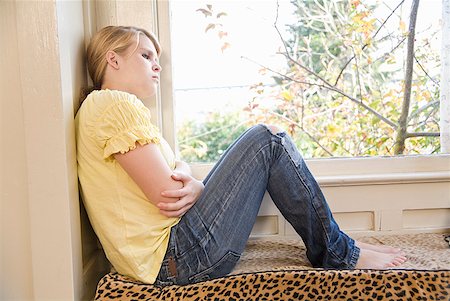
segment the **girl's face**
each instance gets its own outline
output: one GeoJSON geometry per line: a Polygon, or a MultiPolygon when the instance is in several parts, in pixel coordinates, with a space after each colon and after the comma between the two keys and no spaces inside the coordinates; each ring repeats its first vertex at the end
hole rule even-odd
{"type": "Polygon", "coordinates": [[[122,58],[121,73],[121,79],[126,88],[127,92],[133,93],[140,99],[146,99],[156,94],[157,88],[159,83],[161,68],[159,64],[159,58],[156,50],[150,39],[146,36],[141,34],[137,48],[135,48],[135,44],[131,46],[122,58]]]}

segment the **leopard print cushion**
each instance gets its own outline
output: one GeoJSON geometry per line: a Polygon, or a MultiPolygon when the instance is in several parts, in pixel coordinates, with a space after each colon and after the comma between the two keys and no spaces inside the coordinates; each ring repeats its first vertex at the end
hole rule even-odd
{"type": "Polygon", "coordinates": [[[200,283],[184,286],[159,287],[142,283],[113,272],[106,275],[99,282],[94,300],[295,300],[438,300],[449,300],[450,286],[450,250],[443,234],[427,234],[396,235],[373,237],[362,237],[357,240],[369,243],[390,245],[402,248],[409,259],[400,269],[378,270],[325,270],[312,268],[306,259],[304,245],[298,240],[291,240],[267,238],[250,240],[239,263],[229,276],[200,283]]]}
{"type": "Polygon", "coordinates": [[[180,286],[158,287],[137,282],[117,274],[107,274],[99,283],[95,300],[119,300],[123,301],[134,300],[182,300],[186,301],[205,300],[363,300],[448,300],[450,288],[449,283],[449,271],[377,270],[298,270],[296,271],[274,271],[235,275],[186,286],[180,286]]]}

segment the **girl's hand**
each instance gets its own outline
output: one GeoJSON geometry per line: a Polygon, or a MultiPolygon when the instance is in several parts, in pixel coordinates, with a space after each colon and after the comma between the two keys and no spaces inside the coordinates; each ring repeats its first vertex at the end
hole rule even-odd
{"type": "Polygon", "coordinates": [[[204,187],[203,183],[197,180],[191,176],[185,173],[181,172],[176,172],[171,175],[173,180],[179,181],[183,183],[183,187],[181,189],[164,191],[160,194],[164,197],[177,199],[172,202],[161,202],[157,204],[157,206],[162,214],[168,217],[180,217],[186,213],[195,203],[198,199],[203,191],[204,187]]]}

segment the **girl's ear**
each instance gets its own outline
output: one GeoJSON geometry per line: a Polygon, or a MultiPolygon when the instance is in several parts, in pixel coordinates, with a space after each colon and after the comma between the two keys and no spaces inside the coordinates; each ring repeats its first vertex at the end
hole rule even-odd
{"type": "Polygon", "coordinates": [[[113,51],[112,52],[111,50],[106,53],[106,58],[108,65],[115,69],[119,69],[118,59],[118,55],[113,51]]]}

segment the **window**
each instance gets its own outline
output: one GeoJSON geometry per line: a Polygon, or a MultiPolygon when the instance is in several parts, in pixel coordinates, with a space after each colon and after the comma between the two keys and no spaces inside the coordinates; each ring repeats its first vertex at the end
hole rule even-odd
{"type": "Polygon", "coordinates": [[[298,1],[294,4],[288,1],[170,1],[171,17],[173,82],[178,149],[184,160],[191,162],[214,162],[232,141],[249,125],[260,122],[282,123],[295,139],[298,146],[306,157],[394,155],[398,153],[411,154],[431,154],[439,152],[440,33],[441,1],[431,1],[419,8],[416,28],[410,110],[406,120],[408,124],[405,151],[395,151],[395,142],[398,135],[397,124],[401,114],[404,93],[406,49],[411,1],[324,1],[322,6],[316,1],[298,1]],[[426,17],[424,13],[435,13],[426,17]],[[278,31],[272,25],[276,22],[278,31]]]}
{"type": "MultiPolygon", "coordinates": [[[[405,230],[402,223],[403,214],[407,209],[411,212],[433,209],[447,209],[449,196],[448,187],[450,176],[450,157],[448,148],[442,154],[417,156],[385,156],[307,159],[308,166],[321,186],[333,212],[357,218],[364,216],[371,220],[372,226],[367,230],[396,231],[405,230]],[[357,215],[347,215],[353,212],[357,215]]],[[[157,99],[153,99],[146,103],[152,111],[153,120],[160,128],[171,146],[175,147],[175,120],[173,112],[176,105],[173,96],[173,84],[181,74],[177,70],[172,52],[179,46],[181,50],[191,48],[197,49],[201,47],[195,44],[193,39],[187,39],[186,43],[172,45],[171,28],[169,5],[179,0],[167,1],[148,0],[127,2],[113,1],[112,5],[106,5],[102,2],[95,2],[96,16],[102,16],[106,18],[94,22],[95,28],[110,24],[125,24],[146,24],[145,28],[153,28],[157,33],[164,49],[161,59],[164,71],[161,75],[161,90],[157,99]]],[[[259,215],[269,217],[278,216],[278,235],[289,235],[293,234],[268,195],[264,199],[259,215]]],[[[190,164],[195,178],[202,179],[211,170],[212,164],[190,164]]],[[[216,52],[224,44],[218,37],[218,32],[209,30],[207,34],[216,39],[216,52]]],[[[216,76],[218,66],[210,66],[208,76],[216,76]]],[[[449,59],[450,51],[446,51],[442,61],[450,65],[449,59]]],[[[444,0],[443,4],[448,8],[444,10],[450,15],[450,0],[444,0]]],[[[209,22],[204,22],[201,28],[203,37],[209,22]]],[[[181,23],[190,29],[189,34],[194,29],[190,23],[181,23]]],[[[430,9],[431,0],[420,3],[430,9]]],[[[445,37],[450,33],[449,22],[447,22],[445,37]]],[[[197,75],[194,68],[187,76],[192,77],[197,75]]],[[[208,8],[205,3],[195,2],[202,8],[208,8]]],[[[441,114],[450,108],[448,101],[441,114]]],[[[228,109],[229,105],[220,107],[221,112],[228,109]]],[[[213,5],[214,10],[219,13],[221,9],[213,5]]],[[[450,96],[448,85],[447,89],[440,87],[450,96]]],[[[196,11],[204,21],[201,11],[196,11]]],[[[263,32],[260,26],[255,32],[263,32]]],[[[308,0],[302,0],[301,3],[311,2],[308,0]]],[[[280,4],[290,4],[280,0],[280,4]]],[[[442,116],[449,118],[450,113],[442,116]]],[[[184,113],[177,111],[177,116],[184,113]]],[[[448,14],[445,20],[450,21],[448,14]]],[[[248,4],[254,2],[244,1],[248,4]]],[[[233,49],[227,47],[226,51],[233,49]]],[[[232,2],[224,1],[220,3],[232,2]]]]}

